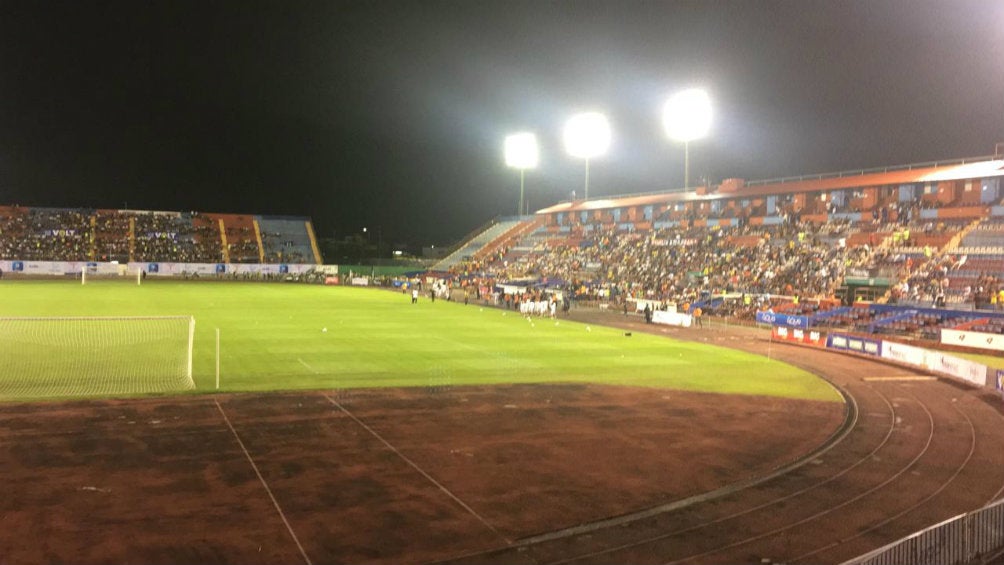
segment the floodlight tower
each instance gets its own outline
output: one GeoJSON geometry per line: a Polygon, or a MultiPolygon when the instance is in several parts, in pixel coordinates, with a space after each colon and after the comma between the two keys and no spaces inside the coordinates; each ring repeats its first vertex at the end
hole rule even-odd
{"type": "Polygon", "coordinates": [[[569,119],[564,128],[564,143],[567,151],[571,156],[585,160],[585,177],[584,198],[589,199],[589,160],[605,153],[609,146],[611,137],[610,127],[605,115],[595,112],[579,113],[569,119]]]}
{"type": "Polygon", "coordinates": [[[711,119],[711,105],[709,95],[702,89],[687,89],[672,96],[666,104],[663,111],[663,123],[666,133],[671,139],[684,142],[685,148],[685,188],[689,188],[689,142],[704,137],[709,130],[711,119]]]}
{"type": "Polygon", "coordinates": [[[533,133],[525,132],[510,135],[505,138],[504,149],[506,165],[520,170],[520,194],[517,215],[521,216],[525,214],[524,205],[524,170],[534,168],[538,165],[539,155],[536,137],[533,133]]]}

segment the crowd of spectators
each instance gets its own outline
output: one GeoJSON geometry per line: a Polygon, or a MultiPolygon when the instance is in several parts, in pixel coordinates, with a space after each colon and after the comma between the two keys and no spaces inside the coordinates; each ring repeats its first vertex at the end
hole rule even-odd
{"type": "MultiPolygon", "coordinates": [[[[454,274],[475,278],[483,286],[509,281],[532,281],[563,286],[579,298],[620,301],[629,298],[679,303],[722,294],[831,298],[848,274],[891,281],[889,302],[909,301],[943,308],[948,301],[975,303],[976,307],[1000,308],[1004,301],[999,273],[983,273],[974,284],[950,290],[950,276],[964,265],[968,257],[941,253],[936,246],[916,246],[914,235],[950,237],[961,229],[961,224],[928,221],[885,223],[878,217],[869,224],[833,221],[822,224],[803,223],[793,215],[780,225],[695,228],[667,228],[636,232],[611,227],[557,234],[537,232],[520,240],[509,241],[488,256],[468,261],[453,269],[454,274]],[[857,234],[857,245],[849,245],[847,241],[857,234]],[[859,230],[871,235],[861,238],[859,230]]],[[[755,299],[732,306],[756,308],[755,299]]]]}
{"type": "Polygon", "coordinates": [[[102,261],[113,261],[128,262],[130,255],[129,235],[130,227],[130,221],[128,217],[117,213],[98,211],[94,217],[94,228],[95,258],[102,261]]]}
{"type": "Polygon", "coordinates": [[[0,258],[27,260],[81,261],[90,258],[92,229],[90,223],[91,212],[83,210],[37,209],[15,209],[0,218],[0,258]]]}
{"type": "Polygon", "coordinates": [[[679,302],[724,293],[776,294],[829,297],[842,281],[846,267],[868,263],[871,250],[869,246],[847,247],[847,223],[813,224],[791,221],[780,225],[698,228],[665,228],[642,232],[604,228],[578,235],[530,236],[522,241],[506,246],[486,258],[461,264],[454,273],[484,278],[490,281],[535,280],[565,284],[581,298],[638,298],[679,302]]]}
{"type": "Polygon", "coordinates": [[[975,285],[972,289],[973,300],[977,309],[987,308],[997,310],[1004,310],[1004,282],[1001,277],[986,273],[981,273],[976,280],[975,285]]]}
{"type": "Polygon", "coordinates": [[[243,216],[238,216],[233,219],[234,224],[225,226],[229,259],[232,263],[260,263],[259,248],[255,235],[252,220],[243,216]]]}
{"type": "MultiPolygon", "coordinates": [[[[0,259],[31,261],[116,261],[202,263],[216,263],[224,261],[223,245],[218,220],[196,212],[180,213],[34,208],[16,207],[0,207],[0,259]]],[[[227,229],[230,242],[228,250],[231,262],[259,263],[261,257],[257,241],[251,228],[241,226],[227,229]]],[[[290,237],[280,233],[270,234],[274,251],[266,256],[266,262],[294,262],[307,260],[299,249],[284,244],[290,237]]]]}
{"type": "Polygon", "coordinates": [[[264,230],[261,231],[262,245],[266,262],[273,263],[300,263],[312,261],[312,258],[308,258],[302,250],[302,246],[298,245],[293,239],[289,239],[287,235],[279,232],[269,232],[264,230]]]}
{"type": "Polygon", "coordinates": [[[212,222],[203,222],[199,226],[193,220],[198,214],[141,213],[135,215],[135,241],[134,260],[142,262],[213,263],[222,261],[222,244],[218,229],[213,226],[212,222]]]}

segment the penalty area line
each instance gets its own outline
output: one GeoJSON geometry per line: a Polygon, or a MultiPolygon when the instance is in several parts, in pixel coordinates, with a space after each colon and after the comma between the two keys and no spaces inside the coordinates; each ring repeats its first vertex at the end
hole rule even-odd
{"type": "Polygon", "coordinates": [[[349,411],[344,406],[328,395],[323,394],[327,400],[377,439],[406,463],[414,469],[479,521],[508,545],[512,545],[512,541],[500,532],[484,518],[452,492],[397,449],[373,429],[349,411]]]}
{"type": "Polygon", "coordinates": [[[217,399],[214,401],[226,424],[232,433],[251,466],[267,493],[279,515],[299,550],[307,565],[312,565],[311,561],[307,555],[303,547],[274,495],[240,437],[217,399]]]}

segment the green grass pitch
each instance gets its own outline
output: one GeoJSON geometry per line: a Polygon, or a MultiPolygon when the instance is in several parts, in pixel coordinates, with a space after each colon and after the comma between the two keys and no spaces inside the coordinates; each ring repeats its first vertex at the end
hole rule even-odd
{"type": "Polygon", "coordinates": [[[531,322],[514,312],[422,298],[416,306],[405,293],[356,288],[267,283],[150,281],[141,286],[118,281],[93,281],[84,286],[72,281],[14,281],[0,280],[0,316],[130,316],[193,315],[196,320],[193,369],[197,392],[213,392],[215,385],[215,328],[221,331],[221,391],[247,391],[407,386],[435,387],[474,384],[549,382],[587,382],[836,401],[841,399],[831,386],[803,370],[763,357],[709,345],[635,333],[628,338],[623,331],[560,320],[535,319],[531,322]]]}

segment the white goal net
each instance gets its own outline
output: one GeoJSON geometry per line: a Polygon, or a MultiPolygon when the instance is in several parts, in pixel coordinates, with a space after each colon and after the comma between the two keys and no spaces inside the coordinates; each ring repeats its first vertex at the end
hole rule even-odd
{"type": "Polygon", "coordinates": [[[116,263],[104,264],[106,263],[93,263],[81,268],[81,275],[80,280],[83,285],[99,281],[111,280],[135,282],[138,286],[142,284],[142,269],[137,268],[130,272],[127,265],[116,263]]]}
{"type": "Polygon", "coordinates": [[[195,320],[189,316],[156,317],[0,318],[0,399],[115,395],[170,392],[195,389],[192,377],[192,354],[195,320]]]}

